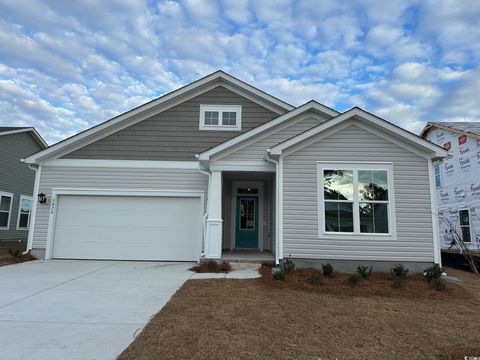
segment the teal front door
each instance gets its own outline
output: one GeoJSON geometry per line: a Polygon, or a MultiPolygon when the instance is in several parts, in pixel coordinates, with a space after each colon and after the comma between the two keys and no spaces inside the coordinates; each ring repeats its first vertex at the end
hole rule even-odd
{"type": "Polygon", "coordinates": [[[248,196],[237,196],[236,215],[236,248],[258,248],[258,197],[248,196]]]}

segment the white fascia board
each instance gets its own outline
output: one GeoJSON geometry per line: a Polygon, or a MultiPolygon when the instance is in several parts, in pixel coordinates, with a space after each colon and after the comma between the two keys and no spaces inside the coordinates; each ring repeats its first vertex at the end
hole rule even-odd
{"type": "Polygon", "coordinates": [[[394,136],[399,138],[404,141],[406,140],[412,143],[430,153],[436,157],[446,157],[448,152],[444,149],[407,131],[373,115],[359,108],[353,108],[338,116],[318,126],[298,135],[275,146],[270,149],[270,153],[273,155],[280,155],[283,150],[301,142],[321,132],[326,130],[351,118],[357,116],[389,132],[394,136]]]}
{"type": "Polygon", "coordinates": [[[249,172],[247,171],[268,172],[275,172],[275,165],[266,161],[261,160],[257,161],[213,161],[210,165],[210,171],[236,171],[243,172],[241,171],[249,172]]]}
{"type": "Polygon", "coordinates": [[[123,168],[144,168],[167,169],[192,169],[197,170],[199,169],[199,165],[198,161],[159,161],[137,160],[100,160],[78,159],[56,159],[47,161],[41,164],[47,166],[74,167],[100,167],[123,168]]]}
{"type": "Polygon", "coordinates": [[[32,132],[34,137],[35,137],[38,142],[43,145],[44,148],[46,148],[49,146],[36,130],[36,129],[32,127],[21,129],[20,129],[1,132],[0,131],[0,136],[4,135],[8,135],[20,133],[25,132],[32,132]]]}
{"type": "Polygon", "coordinates": [[[242,134],[224,142],[204,152],[199,155],[199,160],[209,160],[210,157],[243,141],[263,132],[271,128],[303,113],[310,110],[316,110],[328,116],[333,117],[338,115],[338,112],[316,102],[311,101],[293,110],[270,121],[254,128],[242,134]]]}
{"type": "MultiPolygon", "coordinates": [[[[292,110],[294,107],[256,88],[233,77],[221,71],[218,71],[214,73],[169,93],[129,111],[95,126],[69,138],[51,146],[44,150],[31,155],[25,159],[25,163],[38,163],[39,160],[44,159],[51,154],[59,151],[60,149],[67,148],[80,141],[106,129],[114,126],[126,120],[133,119],[137,122],[145,119],[141,115],[146,113],[150,115],[149,111],[151,111],[163,104],[176,98],[179,100],[169,107],[173,106],[187,100],[181,98],[188,93],[197,90],[203,86],[208,86],[199,92],[202,93],[218,86],[223,85],[222,81],[233,84],[243,90],[249,92],[262,99],[288,111],[292,110]]],[[[104,134],[98,138],[94,138],[92,142],[122,129],[115,128],[113,132],[104,134]]],[[[129,121],[125,127],[132,125],[129,121]]],[[[81,147],[89,144],[87,143],[82,143],[81,147]]],[[[160,110],[163,111],[168,108],[160,110]]]]}

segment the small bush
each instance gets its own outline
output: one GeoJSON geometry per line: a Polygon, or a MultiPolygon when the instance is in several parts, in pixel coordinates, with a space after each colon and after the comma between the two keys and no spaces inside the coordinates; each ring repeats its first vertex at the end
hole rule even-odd
{"type": "Polygon", "coordinates": [[[363,277],[357,273],[353,273],[355,274],[351,274],[348,279],[349,284],[352,286],[356,285],[361,279],[363,277]]]}
{"type": "Polygon", "coordinates": [[[409,269],[405,267],[405,266],[401,264],[396,264],[398,265],[393,266],[391,270],[391,274],[395,277],[393,278],[404,279],[402,280],[406,279],[409,269]]]}
{"type": "Polygon", "coordinates": [[[444,270],[444,269],[437,264],[434,264],[434,265],[427,268],[425,270],[424,274],[428,282],[429,281],[430,282],[436,279],[440,279],[444,270]]]}
{"type": "Polygon", "coordinates": [[[444,279],[440,278],[434,278],[436,279],[432,279],[430,282],[434,290],[441,291],[445,290],[446,286],[444,279]]]}
{"type": "Polygon", "coordinates": [[[373,267],[363,266],[361,265],[357,267],[357,272],[360,277],[364,279],[368,278],[371,275],[373,267]]]}
{"type": "Polygon", "coordinates": [[[295,264],[290,255],[289,257],[285,259],[283,264],[283,268],[286,273],[289,273],[295,270],[296,265],[295,264]]]}
{"type": "Polygon", "coordinates": [[[308,280],[311,284],[316,285],[320,285],[322,282],[322,274],[320,271],[316,270],[309,276],[308,280]]]}
{"type": "Polygon", "coordinates": [[[285,280],[285,275],[284,271],[280,268],[272,268],[272,275],[274,280],[278,280],[283,281],[285,280]]]}
{"type": "Polygon", "coordinates": [[[327,264],[322,264],[322,272],[325,277],[330,277],[332,275],[333,271],[333,266],[329,263],[325,263],[327,264]]]}
{"type": "Polygon", "coordinates": [[[223,261],[220,263],[214,260],[210,260],[206,262],[201,262],[200,264],[190,268],[191,271],[199,273],[227,273],[231,271],[231,267],[229,263],[225,261],[223,261]]]}
{"type": "Polygon", "coordinates": [[[399,288],[403,288],[405,284],[405,278],[398,277],[394,277],[393,283],[393,287],[399,289],[399,288]]]}
{"type": "Polygon", "coordinates": [[[10,248],[9,247],[8,252],[11,256],[15,258],[20,257],[21,253],[22,252],[18,249],[14,249],[10,248]]]}

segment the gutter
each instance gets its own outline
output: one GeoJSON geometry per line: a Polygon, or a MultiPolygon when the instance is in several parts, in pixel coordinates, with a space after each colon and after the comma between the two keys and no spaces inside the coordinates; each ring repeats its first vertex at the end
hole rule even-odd
{"type": "MultiPolygon", "coordinates": [[[[32,197],[32,207],[30,217],[30,221],[28,233],[27,247],[23,255],[28,254],[32,250],[33,246],[33,237],[34,233],[36,216],[36,212],[38,204],[38,197],[40,181],[41,165],[26,164],[29,169],[35,171],[35,176],[34,187],[32,197]]],[[[25,159],[21,159],[22,162],[25,162],[25,159]]]]}
{"type": "Polygon", "coordinates": [[[279,225],[280,227],[279,218],[279,210],[278,208],[280,203],[279,180],[280,175],[279,170],[280,165],[278,160],[271,158],[270,153],[270,149],[267,149],[266,155],[265,159],[269,162],[275,164],[276,168],[276,179],[275,190],[276,206],[277,208],[275,212],[276,219],[275,224],[276,222],[275,237],[275,265],[278,266],[279,264],[279,225]]]}
{"type": "MultiPolygon", "coordinates": [[[[207,210],[204,210],[203,221],[202,226],[203,224],[203,248],[201,254],[201,258],[205,258],[205,253],[206,231],[207,229],[206,224],[208,216],[208,202],[210,201],[210,197],[208,193],[207,195],[207,207],[206,205],[207,210]]],[[[199,172],[207,176],[208,176],[208,192],[210,188],[211,178],[211,172],[208,170],[204,168],[204,167],[199,160],[198,163],[198,168],[199,172]]],[[[195,157],[198,161],[199,157],[199,154],[195,154],[195,157]]]]}

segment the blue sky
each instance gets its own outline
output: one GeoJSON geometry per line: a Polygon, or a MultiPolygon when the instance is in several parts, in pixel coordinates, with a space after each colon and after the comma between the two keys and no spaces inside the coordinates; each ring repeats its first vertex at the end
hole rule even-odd
{"type": "Polygon", "coordinates": [[[399,1],[307,1],[271,0],[259,1],[237,0],[212,1],[194,0],[157,2],[134,0],[102,1],[98,0],[76,1],[0,0],[0,125],[35,126],[50,144],[114,116],[216,70],[221,69],[297,106],[311,98],[342,111],[357,105],[418,134],[426,121],[475,121],[480,119],[480,1],[461,0],[399,1]]]}

